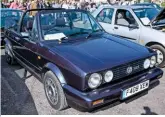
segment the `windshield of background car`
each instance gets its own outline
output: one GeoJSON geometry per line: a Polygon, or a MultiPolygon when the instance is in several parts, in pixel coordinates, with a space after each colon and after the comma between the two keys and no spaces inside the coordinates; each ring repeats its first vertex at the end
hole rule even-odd
{"type": "Polygon", "coordinates": [[[144,25],[146,26],[149,25],[150,21],[158,15],[160,11],[158,9],[152,8],[142,8],[138,9],[135,9],[133,10],[136,15],[140,20],[143,24],[144,25]]]}
{"type": "Polygon", "coordinates": [[[40,16],[40,21],[42,33],[44,40],[58,40],[65,37],[69,37],[81,35],[85,34],[89,34],[95,32],[102,31],[102,29],[98,23],[96,22],[92,16],[85,12],[77,11],[64,11],[66,12],[59,11],[55,11],[57,12],[51,11],[53,12],[43,12],[39,14],[40,16]]]}
{"type": "Polygon", "coordinates": [[[18,11],[7,11],[3,10],[5,11],[1,10],[1,27],[3,27],[8,28],[17,23],[18,23],[19,19],[23,13],[24,12],[18,11]]]}

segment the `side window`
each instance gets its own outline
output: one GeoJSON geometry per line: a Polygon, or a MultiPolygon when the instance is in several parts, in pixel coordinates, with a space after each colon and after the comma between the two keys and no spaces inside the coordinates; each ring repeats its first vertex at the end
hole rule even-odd
{"type": "Polygon", "coordinates": [[[102,22],[111,24],[112,23],[112,19],[114,11],[114,9],[110,8],[112,9],[103,9],[99,14],[96,19],[97,19],[98,22],[102,22]]]}
{"type": "Polygon", "coordinates": [[[138,25],[132,14],[128,11],[126,10],[118,10],[116,14],[116,18],[115,23],[117,25],[126,26],[127,28],[130,24],[134,25],[138,25]]]}
{"type": "Polygon", "coordinates": [[[36,17],[33,22],[32,31],[30,32],[29,39],[34,42],[36,42],[38,39],[38,35],[37,28],[36,17]]]}
{"type": "Polygon", "coordinates": [[[35,42],[38,38],[37,28],[36,17],[34,16],[29,16],[29,12],[27,12],[25,16],[23,18],[21,28],[21,34],[22,36],[26,36],[30,38],[26,38],[29,40],[35,42]]]}
{"type": "Polygon", "coordinates": [[[30,16],[29,17],[29,12],[27,12],[24,16],[22,20],[21,28],[20,33],[21,31],[22,36],[30,36],[30,33],[31,35],[33,25],[34,17],[30,16]]]}

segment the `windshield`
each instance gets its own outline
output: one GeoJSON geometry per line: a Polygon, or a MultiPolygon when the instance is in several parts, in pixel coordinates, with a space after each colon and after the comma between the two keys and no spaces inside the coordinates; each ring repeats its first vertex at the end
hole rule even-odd
{"type": "Polygon", "coordinates": [[[19,21],[19,19],[23,13],[24,12],[18,11],[1,11],[1,27],[9,28],[10,27],[15,24],[19,21]]]}
{"type": "Polygon", "coordinates": [[[63,12],[57,11],[52,11],[50,12],[44,12],[40,13],[40,21],[42,33],[44,40],[58,40],[65,37],[71,37],[80,35],[85,34],[89,35],[88,34],[100,31],[102,31],[102,29],[98,23],[96,22],[92,16],[85,12],[77,11],[67,11],[63,12]]]}
{"type": "Polygon", "coordinates": [[[149,25],[150,21],[159,14],[159,10],[158,10],[154,8],[141,8],[139,9],[135,9],[133,10],[136,15],[140,20],[143,24],[144,25],[149,25]]]}
{"type": "Polygon", "coordinates": [[[160,10],[163,9],[157,4],[153,4],[154,7],[160,10]]]}

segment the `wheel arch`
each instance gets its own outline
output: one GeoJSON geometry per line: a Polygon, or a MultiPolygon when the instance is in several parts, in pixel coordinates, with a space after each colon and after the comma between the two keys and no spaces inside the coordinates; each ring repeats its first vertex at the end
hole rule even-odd
{"type": "Polygon", "coordinates": [[[164,49],[165,47],[163,44],[156,42],[150,42],[145,45],[145,46],[149,47],[153,45],[159,45],[163,47],[164,49]]]}
{"type": "Polygon", "coordinates": [[[46,64],[45,64],[42,70],[42,77],[43,79],[44,75],[47,71],[52,71],[56,77],[57,77],[61,84],[62,85],[67,84],[65,79],[60,69],[54,64],[50,62],[46,64]]]}

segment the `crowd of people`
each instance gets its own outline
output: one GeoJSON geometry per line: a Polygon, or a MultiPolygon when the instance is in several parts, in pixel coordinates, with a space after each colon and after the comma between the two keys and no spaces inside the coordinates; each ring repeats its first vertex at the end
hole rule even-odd
{"type": "MultiPolygon", "coordinates": [[[[7,7],[10,8],[24,10],[40,8],[51,8],[49,7],[57,8],[74,9],[82,9],[92,11],[96,9],[96,8],[102,4],[108,4],[108,0],[107,3],[103,2],[105,3],[101,2],[97,3],[93,2],[93,0],[81,0],[81,2],[73,0],[58,0],[58,2],[55,1],[57,0],[52,1],[52,3],[49,3],[48,0],[26,0],[26,2],[23,2],[23,0],[16,0],[12,1],[8,3],[3,3],[2,1],[2,5],[7,7]]],[[[120,0],[115,0],[117,1],[113,4],[121,4],[120,0]]],[[[127,2],[123,2],[124,5],[126,3],[127,6],[127,2]]]]}
{"type": "Polygon", "coordinates": [[[133,1],[127,0],[113,0],[116,2],[110,3],[107,1],[111,1],[109,0],[106,1],[108,2],[96,2],[92,2],[95,0],[79,0],[81,1],[73,0],[52,0],[51,4],[48,0],[26,0],[26,2],[23,2],[23,0],[14,0],[9,3],[3,3],[2,1],[2,5],[7,7],[10,8],[24,10],[34,9],[43,8],[57,8],[74,9],[82,9],[87,10],[91,12],[92,12],[100,6],[100,5],[105,4],[111,4],[124,5],[128,5],[135,4],[136,2],[136,0],[131,0],[133,1]]]}
{"type": "Polygon", "coordinates": [[[98,6],[102,4],[104,3],[102,3],[96,4],[96,3],[89,0],[89,2],[85,2],[87,1],[85,0],[81,2],[76,1],[72,0],[69,1],[63,0],[60,1],[60,0],[58,2],[54,1],[50,3],[46,0],[28,0],[25,2],[22,1],[24,0],[14,0],[14,1],[7,3],[3,3],[2,1],[2,6],[0,7],[5,7],[10,8],[24,10],[34,9],[41,8],[58,8],[73,9],[82,9],[92,11],[96,9],[97,7],[98,6]]]}

